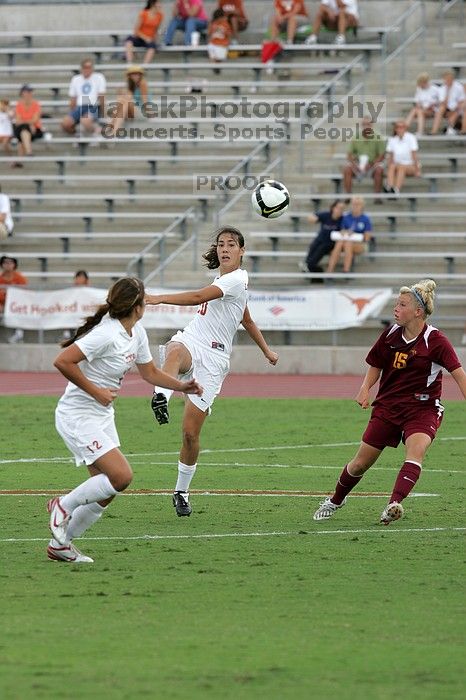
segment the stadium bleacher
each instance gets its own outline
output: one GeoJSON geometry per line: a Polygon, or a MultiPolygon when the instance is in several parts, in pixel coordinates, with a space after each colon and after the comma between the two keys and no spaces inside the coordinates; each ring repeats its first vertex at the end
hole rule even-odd
{"type": "MultiPolygon", "coordinates": [[[[312,47],[298,44],[288,49],[269,71],[259,60],[263,26],[248,29],[218,76],[207,61],[205,47],[166,46],[147,69],[150,90],[156,104],[162,94],[203,98],[214,108],[225,102],[238,106],[246,99],[251,106],[286,103],[293,114],[281,121],[287,127],[286,138],[268,141],[267,147],[251,156],[259,141],[254,138],[215,139],[212,130],[217,125],[254,130],[268,123],[262,117],[222,119],[221,114],[205,118],[198,103],[188,116],[134,120],[126,126],[172,128],[195,126],[199,139],[164,138],[160,139],[123,138],[106,149],[107,142],[64,136],[59,123],[67,109],[67,86],[83,55],[95,55],[99,69],[108,77],[108,102],[114,101],[123,83],[122,40],[127,32],[104,27],[79,28],[66,32],[36,28],[0,32],[0,94],[14,103],[21,84],[31,82],[48,116],[42,120],[52,139],[35,143],[33,159],[0,155],[1,184],[13,203],[15,223],[14,235],[2,243],[2,251],[14,253],[34,287],[50,288],[70,279],[73,268],[84,267],[104,286],[127,269],[127,264],[151,241],[163,240],[163,248],[147,258],[146,269],[173,255],[173,263],[164,271],[165,284],[175,286],[205,283],[202,268],[187,271],[174,253],[186,236],[197,230],[199,252],[206,244],[225,203],[235,201],[221,222],[232,221],[246,232],[249,253],[246,259],[255,285],[296,287],[309,285],[309,276],[296,268],[315,232],[305,219],[318,203],[323,208],[339,193],[346,144],[340,139],[295,138],[304,121],[291,110],[300,99],[326,103],[330,97],[379,95],[383,73],[388,79],[388,105],[380,124],[386,129],[392,115],[408,111],[417,73],[427,65],[415,41],[404,50],[409,59],[401,71],[396,59],[385,64],[386,56],[402,42],[404,34],[396,24],[396,14],[386,27],[378,26],[375,15],[362,3],[369,16],[365,25],[338,50],[329,42],[312,47]],[[249,192],[193,191],[193,173],[224,177],[229,173],[273,176],[286,182],[293,198],[287,215],[271,223],[256,218],[249,209],[249,192]],[[181,216],[180,235],[163,233],[176,216],[181,216]],[[268,165],[278,156],[282,163],[270,173],[268,165]],[[9,168],[16,161],[24,166],[20,173],[9,168]],[[263,250],[263,239],[271,239],[272,250],[263,250]]],[[[420,139],[423,178],[409,178],[396,204],[385,194],[382,205],[372,206],[372,183],[355,184],[355,192],[366,197],[367,208],[374,221],[377,249],[358,258],[350,283],[372,286],[377,279],[384,285],[398,285],[406,276],[433,275],[450,293],[466,299],[466,263],[464,251],[464,138],[440,136],[420,139]],[[409,265],[423,231],[424,235],[417,268],[409,265]]],[[[446,49],[429,42],[428,68],[432,76],[439,79],[446,49]]],[[[457,321],[459,301],[441,303],[441,316],[457,321]]],[[[445,42],[458,37],[454,22],[444,19],[445,42]]],[[[451,41],[452,66],[461,66],[454,52],[465,47],[451,41]]],[[[340,272],[327,279],[340,285],[340,272]]]]}

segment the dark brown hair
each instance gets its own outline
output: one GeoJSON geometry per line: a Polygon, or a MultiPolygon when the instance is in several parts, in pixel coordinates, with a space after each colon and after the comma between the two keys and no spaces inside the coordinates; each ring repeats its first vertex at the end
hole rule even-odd
{"type": "Polygon", "coordinates": [[[86,318],[84,324],[77,329],[73,337],[61,343],[61,346],[65,348],[71,345],[80,337],[87,333],[100,323],[100,322],[107,312],[111,318],[120,319],[128,317],[132,312],[135,307],[144,303],[145,290],[143,282],[137,278],[131,277],[118,279],[110,289],[108,293],[106,303],[98,307],[94,315],[86,318]]]}
{"type": "Polygon", "coordinates": [[[236,228],[230,226],[226,226],[217,230],[214,234],[214,241],[210,247],[202,257],[207,261],[206,265],[208,269],[217,269],[220,265],[220,263],[217,252],[217,247],[220,236],[226,233],[230,234],[237,240],[239,247],[243,248],[245,244],[243,234],[236,228]]]}

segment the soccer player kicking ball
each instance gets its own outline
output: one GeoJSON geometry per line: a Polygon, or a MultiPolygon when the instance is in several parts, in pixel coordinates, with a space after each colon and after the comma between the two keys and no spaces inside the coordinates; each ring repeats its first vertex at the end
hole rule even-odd
{"type": "Polygon", "coordinates": [[[466,374],[451,344],[445,335],[436,328],[426,323],[426,318],[433,313],[435,281],[423,280],[410,287],[402,286],[394,308],[395,324],[383,332],[365,358],[370,366],[355,401],[364,409],[369,408],[369,393],[380,377],[380,383],[369,422],[356,455],[344,468],[337,482],[334,494],[322,502],[314,515],[314,520],[325,520],[331,517],[345,504],[347,495],[358,483],[366,471],[374,464],[385,447],[397,447],[401,439],[405,445],[405,460],[397,478],[388,504],[381,514],[380,523],[387,525],[403,516],[404,511],[402,503],[414,487],[420,475],[424,456],[441,424],[444,409],[440,401],[442,388],[442,368],[446,369],[456,381],[466,399],[466,374]]]}
{"type": "MultiPolygon", "coordinates": [[[[146,296],[146,304],[166,304],[186,306],[199,305],[197,313],[183,331],[178,331],[167,344],[163,371],[175,377],[181,375],[186,378],[193,374],[203,387],[203,396],[189,396],[185,404],[182,428],[183,440],[178,465],[178,477],[173,496],[173,504],[178,516],[190,516],[192,509],[189,499],[189,486],[196,470],[200,444],[200,433],[205,420],[229,370],[233,339],[241,323],[271,365],[276,365],[279,355],[269,348],[260,330],[252,319],[247,306],[248,294],[248,274],[241,266],[244,249],[244,238],[240,231],[228,226],[217,231],[214,243],[203,256],[209,269],[218,269],[219,273],[212,284],[199,290],[178,293],[146,296]]],[[[151,404],[158,424],[169,423],[168,402],[173,392],[156,386],[151,404]]]]}
{"type": "Polygon", "coordinates": [[[113,404],[125,375],[135,364],[143,379],[151,384],[158,383],[162,386],[189,394],[202,395],[202,389],[195,380],[181,381],[166,374],[154,365],[150,351],[146,331],[140,322],[145,310],[145,291],[143,283],[138,278],[121,278],[110,289],[105,304],[99,307],[93,316],[88,317],[72,338],[61,344],[65,348],[56,359],[54,365],[70,381],[56,408],[56,428],[74,457],[77,465],[85,464],[91,477],[67,494],[50,500],[47,507],[50,514],[50,528],[52,536],[47,549],[49,559],[68,562],[89,563],[93,560],[78,550],[71,540],[80,536],[101,517],[107,506],[119,492],[125,490],[132,480],[132,469],[119,448],[120,444],[115,425],[113,404]]]}

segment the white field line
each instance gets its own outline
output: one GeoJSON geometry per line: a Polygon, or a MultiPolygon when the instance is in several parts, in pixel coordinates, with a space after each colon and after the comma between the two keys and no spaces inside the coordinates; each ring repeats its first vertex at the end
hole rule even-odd
{"type": "MultiPolygon", "coordinates": [[[[311,449],[319,447],[323,447],[330,448],[335,447],[356,446],[360,444],[360,441],[351,441],[349,442],[321,443],[294,445],[287,445],[265,446],[242,448],[237,448],[201,449],[200,455],[214,454],[235,453],[287,450],[306,449],[311,449]]],[[[31,463],[38,462],[73,462],[71,458],[64,456],[60,457],[40,458],[23,458],[0,460],[0,465],[5,464],[31,463]]],[[[175,451],[156,452],[144,453],[132,453],[127,455],[129,459],[136,457],[148,457],[179,456],[179,448],[175,451]]],[[[454,437],[436,438],[441,441],[466,440],[466,436],[458,436],[454,437]]]]}
{"type": "MultiPolygon", "coordinates": [[[[214,497],[218,496],[225,497],[275,497],[312,498],[321,498],[326,495],[322,492],[315,493],[311,492],[304,493],[290,492],[286,493],[282,491],[277,493],[269,492],[252,491],[246,492],[238,492],[234,491],[230,492],[191,491],[191,496],[199,497],[205,496],[214,497]]],[[[53,490],[43,491],[13,493],[5,492],[0,492],[0,497],[46,497],[56,493],[66,493],[70,490],[66,488],[62,489],[58,488],[53,490]]],[[[174,490],[165,490],[161,491],[144,493],[129,493],[125,492],[118,494],[118,496],[131,497],[137,497],[172,496],[174,490]]],[[[363,498],[382,498],[386,499],[390,494],[388,493],[372,494],[353,494],[352,497],[363,498]]],[[[413,493],[408,496],[409,498],[424,497],[439,497],[441,494],[431,493],[413,493]]]]}
{"type": "MultiPolygon", "coordinates": [[[[341,471],[341,464],[333,466],[327,465],[271,463],[218,462],[210,462],[202,461],[201,467],[236,468],[255,468],[300,469],[327,470],[336,470],[341,471]]],[[[22,458],[14,460],[0,460],[0,466],[23,464],[42,464],[46,463],[57,464],[74,465],[74,461],[72,458],[59,457],[55,458],[22,458]]],[[[148,453],[143,455],[154,459],[151,461],[134,461],[131,455],[127,455],[132,466],[148,466],[154,464],[161,466],[176,466],[175,460],[163,461],[157,458],[159,453],[148,453]]],[[[443,473],[464,474],[465,470],[441,469],[437,469],[423,468],[423,473],[443,473]]],[[[371,467],[371,471],[387,471],[392,472],[396,469],[396,465],[391,467],[381,467],[375,466],[371,467]]],[[[179,452],[175,453],[178,457],[179,452]]]]}
{"type": "MultiPolygon", "coordinates": [[[[296,536],[309,535],[342,535],[365,534],[371,535],[386,534],[392,534],[396,535],[413,533],[434,532],[465,532],[466,527],[443,527],[421,528],[400,528],[396,527],[388,528],[375,527],[368,529],[328,530],[292,531],[247,532],[211,533],[185,535],[161,535],[111,536],[76,538],[88,541],[103,541],[176,540],[211,539],[254,537],[296,536]]],[[[45,538],[0,538],[0,543],[41,542],[48,542],[50,537],[45,538]]]]}

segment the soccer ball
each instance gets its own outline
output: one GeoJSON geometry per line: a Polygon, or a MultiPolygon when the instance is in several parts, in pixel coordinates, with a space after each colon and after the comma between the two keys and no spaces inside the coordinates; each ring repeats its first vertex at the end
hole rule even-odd
{"type": "Polygon", "coordinates": [[[278,218],[287,210],[290,202],[290,196],[288,190],[282,183],[275,180],[266,180],[258,185],[255,189],[252,195],[252,205],[255,212],[265,218],[278,218]]]}

